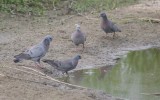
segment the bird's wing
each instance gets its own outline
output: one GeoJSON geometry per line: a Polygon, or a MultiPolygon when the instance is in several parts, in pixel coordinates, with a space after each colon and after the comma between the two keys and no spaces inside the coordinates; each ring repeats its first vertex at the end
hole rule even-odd
{"type": "Polygon", "coordinates": [[[51,63],[55,66],[57,67],[55,68],[57,68],[61,67],[62,63],[61,61],[55,60],[53,60],[55,61],[51,63]]]}
{"type": "Polygon", "coordinates": [[[120,31],[120,30],[117,26],[116,24],[111,21],[109,21],[110,25],[110,28],[115,32],[120,31]]]}
{"type": "Polygon", "coordinates": [[[44,62],[50,64],[50,65],[58,70],[63,71],[65,72],[70,70],[74,68],[73,63],[72,65],[72,60],[58,61],[60,60],[41,60],[44,62]]]}
{"type": "Polygon", "coordinates": [[[86,41],[86,33],[85,33],[81,31],[81,33],[83,37],[84,41],[86,41]]]}
{"type": "Polygon", "coordinates": [[[116,32],[119,31],[120,31],[120,30],[115,23],[114,25],[113,23],[113,28],[116,32]]]}
{"type": "Polygon", "coordinates": [[[71,59],[63,61],[63,63],[65,68],[69,68],[73,66],[72,63],[71,59]]]}
{"type": "Polygon", "coordinates": [[[61,71],[67,71],[68,68],[66,67],[68,66],[67,63],[66,63],[63,61],[54,60],[56,61],[52,62],[53,65],[52,66],[57,69],[61,71]]]}
{"type": "Polygon", "coordinates": [[[27,52],[27,54],[28,54],[33,58],[41,57],[44,56],[45,52],[44,48],[41,44],[37,44],[39,45],[36,45],[30,48],[27,52]]]}

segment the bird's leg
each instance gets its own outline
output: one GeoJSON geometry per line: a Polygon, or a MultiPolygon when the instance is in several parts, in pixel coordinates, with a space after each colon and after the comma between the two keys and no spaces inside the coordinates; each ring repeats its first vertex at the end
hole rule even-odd
{"type": "Polygon", "coordinates": [[[83,44],[83,52],[85,47],[84,44],[83,42],[83,44]]]}
{"type": "Polygon", "coordinates": [[[42,69],[41,64],[39,62],[35,62],[36,68],[41,69],[42,69]]]}
{"type": "Polygon", "coordinates": [[[67,71],[66,70],[65,74],[66,73],[68,77],[69,75],[67,71]]]}
{"type": "Polygon", "coordinates": [[[67,71],[65,72],[67,76],[68,78],[69,76],[69,75],[67,71]]]}
{"type": "Polygon", "coordinates": [[[39,66],[37,62],[35,62],[35,67],[38,68],[39,68],[39,66]]]}
{"type": "Polygon", "coordinates": [[[115,31],[113,34],[113,40],[115,37],[115,31]]]}
{"type": "Polygon", "coordinates": [[[39,62],[38,65],[41,69],[42,67],[42,66],[39,62]]]}
{"type": "Polygon", "coordinates": [[[76,51],[80,51],[81,49],[79,45],[76,47],[76,51]]]}
{"type": "Polygon", "coordinates": [[[39,67],[42,68],[44,68],[41,66],[44,66],[40,63],[40,59],[39,58],[37,62],[39,67]]]}
{"type": "Polygon", "coordinates": [[[42,68],[43,68],[43,64],[39,62],[39,66],[42,68]]]}
{"type": "Polygon", "coordinates": [[[64,75],[65,72],[63,70],[62,74],[64,75]]]}

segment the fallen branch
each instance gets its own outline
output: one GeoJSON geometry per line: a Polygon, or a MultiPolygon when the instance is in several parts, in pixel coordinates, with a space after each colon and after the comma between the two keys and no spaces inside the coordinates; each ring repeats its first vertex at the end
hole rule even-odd
{"type": "Polygon", "coordinates": [[[140,20],[152,23],[160,23],[160,19],[148,18],[139,18],[140,20]]]}
{"type": "Polygon", "coordinates": [[[45,77],[43,76],[45,78],[49,79],[56,82],[67,85],[74,88],[78,88],[87,89],[86,87],[75,85],[68,83],[63,82],[55,79],[51,77],[46,75],[45,77]]]}
{"type": "Polygon", "coordinates": [[[46,75],[44,73],[40,73],[40,71],[38,71],[32,68],[26,67],[21,65],[22,68],[31,70],[44,76],[46,75]]]}
{"type": "MultiPolygon", "coordinates": [[[[86,87],[75,85],[68,83],[63,82],[58,80],[46,75],[43,73],[36,70],[32,68],[28,68],[30,69],[37,73],[38,71],[38,74],[36,74],[29,72],[16,68],[8,67],[4,67],[6,68],[10,68],[24,72],[30,74],[41,77],[47,79],[57,82],[63,84],[67,85],[71,87],[77,88],[88,89],[86,87]],[[39,74],[41,75],[38,75],[39,74]],[[45,75],[45,76],[44,77],[44,75],[45,75]]],[[[24,67],[22,68],[26,68],[28,67],[24,67]]]]}
{"type": "Polygon", "coordinates": [[[147,95],[151,95],[160,96],[160,93],[142,93],[140,94],[147,95]]]}

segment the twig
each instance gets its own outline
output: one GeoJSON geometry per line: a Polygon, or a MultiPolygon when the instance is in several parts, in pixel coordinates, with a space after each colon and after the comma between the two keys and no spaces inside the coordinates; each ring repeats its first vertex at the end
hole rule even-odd
{"type": "Polygon", "coordinates": [[[20,67],[31,70],[44,76],[46,75],[44,74],[39,71],[35,70],[35,69],[23,66],[20,67]]]}
{"type": "Polygon", "coordinates": [[[140,20],[152,23],[160,23],[160,19],[148,18],[139,18],[140,20]]]}
{"type": "Polygon", "coordinates": [[[68,83],[63,82],[55,79],[49,76],[45,76],[47,77],[41,76],[43,77],[54,81],[59,83],[64,84],[69,86],[78,88],[87,89],[86,87],[75,85],[68,83]]]}
{"type": "Polygon", "coordinates": [[[4,68],[10,68],[14,69],[27,73],[37,76],[47,79],[57,82],[63,84],[67,85],[71,87],[81,88],[84,89],[88,89],[86,87],[82,87],[82,86],[75,85],[68,83],[62,82],[51,77],[46,75],[44,76],[45,75],[41,72],[35,70],[31,68],[28,68],[36,72],[38,72],[38,74],[31,73],[17,68],[7,67],[4,68]],[[38,75],[39,74],[41,75],[38,75]]]}
{"type": "Polygon", "coordinates": [[[13,69],[26,73],[33,75],[37,75],[39,74],[35,74],[24,70],[19,69],[19,68],[7,67],[2,67],[5,68],[9,68],[13,69]]]}
{"type": "Polygon", "coordinates": [[[160,93],[142,93],[140,94],[147,95],[151,95],[160,96],[160,93]]]}

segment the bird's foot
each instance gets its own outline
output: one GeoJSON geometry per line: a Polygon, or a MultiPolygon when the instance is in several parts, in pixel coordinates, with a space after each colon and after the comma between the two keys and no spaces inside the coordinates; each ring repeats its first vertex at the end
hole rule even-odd
{"type": "Polygon", "coordinates": [[[115,39],[117,37],[115,33],[114,32],[112,40],[113,39],[115,39]]]}
{"type": "Polygon", "coordinates": [[[41,70],[44,69],[40,63],[35,63],[36,67],[36,68],[41,70]]]}

